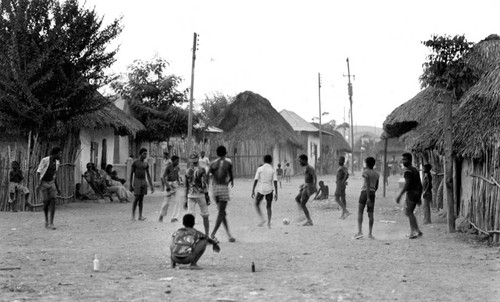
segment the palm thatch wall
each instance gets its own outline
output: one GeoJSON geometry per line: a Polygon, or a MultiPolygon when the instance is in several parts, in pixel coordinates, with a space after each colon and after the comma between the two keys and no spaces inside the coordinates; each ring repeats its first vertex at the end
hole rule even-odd
{"type": "Polygon", "coordinates": [[[299,139],[292,128],[280,114],[274,109],[269,101],[260,95],[250,91],[246,91],[237,95],[234,102],[228,107],[219,126],[224,132],[212,141],[212,147],[211,154],[215,154],[215,148],[219,145],[224,145],[228,150],[228,155],[233,161],[235,175],[241,177],[253,176],[255,170],[262,162],[262,157],[267,154],[275,155],[274,162],[283,161],[287,160],[293,162],[297,155],[297,151],[301,146],[299,139]]]}

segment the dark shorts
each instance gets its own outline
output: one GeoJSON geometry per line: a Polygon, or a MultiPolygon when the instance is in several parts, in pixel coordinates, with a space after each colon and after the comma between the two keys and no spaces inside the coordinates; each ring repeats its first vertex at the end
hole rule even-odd
{"type": "Polygon", "coordinates": [[[370,196],[371,202],[369,203],[367,203],[367,195],[365,190],[362,190],[359,199],[359,210],[362,211],[364,210],[365,206],[367,207],[367,211],[368,213],[372,213],[374,212],[375,198],[375,192],[370,191],[370,196]]]}
{"type": "Polygon", "coordinates": [[[336,190],[334,194],[335,196],[339,196],[339,197],[347,195],[346,194],[346,185],[344,184],[338,184],[337,182],[336,189],[336,190]]]}
{"type": "Polygon", "coordinates": [[[418,202],[411,201],[407,199],[406,202],[404,209],[404,212],[406,216],[408,216],[414,213],[414,211],[418,203],[418,202]]]}
{"type": "Polygon", "coordinates": [[[147,191],[148,185],[146,179],[134,178],[134,195],[138,196],[139,195],[147,195],[147,191]]]}
{"type": "Polygon", "coordinates": [[[273,192],[270,193],[265,195],[264,195],[260,193],[257,193],[256,198],[256,204],[259,206],[264,197],[268,203],[272,202],[273,198],[273,192]]]}
{"type": "Polygon", "coordinates": [[[296,202],[301,203],[307,203],[307,202],[312,194],[316,191],[313,185],[311,184],[306,184],[306,186],[300,190],[298,195],[295,197],[296,202]]]}
{"type": "Polygon", "coordinates": [[[55,185],[55,181],[53,180],[51,181],[42,181],[41,186],[41,190],[42,200],[45,201],[52,199],[55,199],[57,194],[57,190],[55,185]]]}

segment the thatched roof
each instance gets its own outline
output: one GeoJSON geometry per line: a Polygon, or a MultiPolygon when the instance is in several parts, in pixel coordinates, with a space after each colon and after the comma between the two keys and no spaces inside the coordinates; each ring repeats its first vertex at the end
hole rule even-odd
{"type": "Polygon", "coordinates": [[[495,34],[491,34],[483,40],[479,42],[473,47],[468,59],[468,63],[472,65],[480,73],[484,73],[490,71],[500,64],[500,37],[495,34]]]}
{"type": "MultiPolygon", "coordinates": [[[[345,139],[342,134],[337,131],[333,131],[331,132],[326,132],[330,135],[324,135],[323,138],[323,144],[330,146],[333,150],[337,150],[341,152],[344,152],[351,153],[352,151],[348,143],[345,139]]],[[[324,132],[326,131],[322,131],[322,133],[324,132]]]]}
{"type": "Polygon", "coordinates": [[[432,87],[427,87],[410,100],[396,108],[386,119],[383,124],[384,130],[388,138],[389,137],[399,137],[411,130],[415,129],[417,126],[421,126],[433,120],[436,116],[440,116],[442,112],[442,105],[439,101],[440,96],[438,90],[432,87]]]}
{"type": "Polygon", "coordinates": [[[130,135],[135,136],[136,132],[142,130],[146,130],[145,126],[136,119],[117,107],[109,100],[109,103],[100,110],[76,117],[71,122],[71,124],[74,129],[84,128],[91,129],[100,129],[112,126],[119,135],[130,135]]]}
{"type": "Polygon", "coordinates": [[[245,91],[237,95],[235,99],[225,111],[223,119],[218,127],[222,129],[226,138],[233,140],[249,140],[260,141],[270,145],[278,143],[283,144],[291,144],[301,148],[299,140],[289,123],[274,109],[269,101],[258,94],[249,91],[245,91]]]}
{"type": "Polygon", "coordinates": [[[456,112],[454,118],[454,148],[457,153],[463,156],[478,158],[482,157],[488,146],[498,146],[500,142],[500,65],[486,73],[475,86],[470,89],[462,99],[462,103],[456,112]]]}

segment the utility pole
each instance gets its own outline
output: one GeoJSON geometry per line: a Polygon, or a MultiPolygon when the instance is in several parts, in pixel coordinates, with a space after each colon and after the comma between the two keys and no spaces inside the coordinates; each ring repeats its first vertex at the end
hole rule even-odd
{"type": "Polygon", "coordinates": [[[188,126],[188,134],[187,141],[186,154],[186,158],[187,160],[191,151],[192,135],[192,130],[193,108],[193,104],[194,82],[194,72],[195,68],[196,52],[198,45],[198,37],[197,33],[194,33],[193,43],[192,54],[192,70],[191,79],[190,96],[189,103],[188,126]]]}
{"type": "Polygon", "coordinates": [[[318,87],[319,107],[319,148],[318,146],[319,152],[319,175],[322,175],[322,164],[323,160],[322,151],[322,123],[321,116],[322,118],[321,105],[321,76],[319,72],[318,75],[318,87]]]}
{"type": "MultiPolygon", "coordinates": [[[[351,147],[352,151],[351,170],[351,174],[354,175],[354,135],[353,114],[353,110],[352,106],[353,102],[352,99],[353,91],[351,82],[351,78],[349,62],[349,58],[346,59],[347,63],[348,75],[347,74],[348,80],[348,92],[350,104],[350,117],[351,147]]],[[[353,78],[355,77],[353,74],[353,78]]]]}

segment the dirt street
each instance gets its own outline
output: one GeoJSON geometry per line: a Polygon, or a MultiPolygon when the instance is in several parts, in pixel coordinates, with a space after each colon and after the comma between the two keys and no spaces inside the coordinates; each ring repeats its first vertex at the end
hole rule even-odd
{"type": "MultiPolygon", "coordinates": [[[[228,209],[229,224],[236,242],[230,244],[222,226],[217,236],[221,242],[221,251],[218,255],[209,247],[199,263],[204,270],[172,269],[165,263],[169,258],[168,245],[172,234],[181,223],[157,222],[163,191],[147,196],[145,202],[146,222],[130,221],[132,203],[74,203],[58,207],[55,220],[56,230],[45,230],[42,212],[0,213],[0,301],[500,301],[500,250],[475,241],[463,234],[448,234],[446,222],[433,215],[433,224],[421,226],[424,236],[413,240],[405,238],[408,228],[408,221],[394,200],[398,187],[397,178],[391,178],[386,198],[382,198],[382,189],[377,194],[375,213],[374,241],[365,237],[355,241],[357,201],[361,187],[360,172],[348,179],[348,208],[353,214],[345,220],[339,220],[340,213],[334,201],[315,201],[308,203],[315,226],[303,227],[294,222],[298,212],[293,199],[302,180],[296,176],[290,183],[282,182],[278,202],[274,204],[272,229],[257,226],[258,220],[250,197],[252,180],[239,178],[231,192],[231,199],[228,209]],[[92,271],[94,254],[98,254],[102,271],[92,271]],[[282,225],[283,217],[292,219],[291,225],[282,225]],[[251,263],[255,262],[256,272],[251,272],[251,263]]],[[[334,193],[335,187],[333,175],[321,177],[334,193]]],[[[216,216],[216,205],[209,205],[211,229],[216,216]]],[[[198,214],[196,228],[203,230],[201,218],[198,214]]],[[[367,234],[367,218],[365,213],[363,233],[367,234]]]]}

